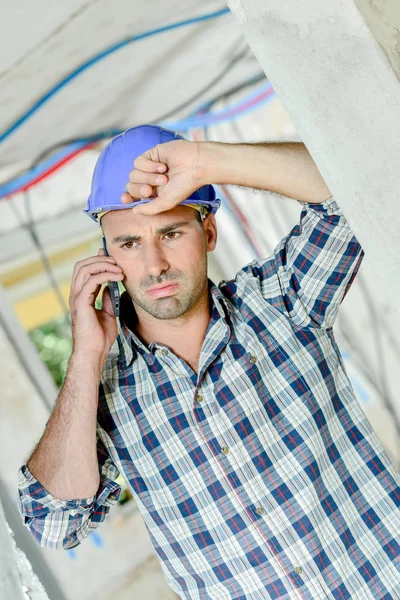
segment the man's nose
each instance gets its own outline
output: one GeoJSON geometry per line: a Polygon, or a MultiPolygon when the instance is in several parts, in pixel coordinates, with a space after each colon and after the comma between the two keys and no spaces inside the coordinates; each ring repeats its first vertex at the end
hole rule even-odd
{"type": "Polygon", "coordinates": [[[170,266],[163,251],[158,245],[155,244],[151,246],[146,248],[145,255],[145,265],[147,273],[153,277],[157,277],[169,269],[170,266]]]}

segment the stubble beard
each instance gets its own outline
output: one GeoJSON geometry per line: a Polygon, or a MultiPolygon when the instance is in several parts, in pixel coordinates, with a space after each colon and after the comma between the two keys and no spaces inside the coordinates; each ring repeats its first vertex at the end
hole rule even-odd
{"type": "Polygon", "coordinates": [[[161,320],[171,320],[179,318],[192,309],[201,298],[208,283],[207,272],[207,259],[206,261],[205,268],[201,269],[199,273],[191,280],[181,272],[178,272],[173,275],[169,274],[167,278],[161,277],[151,283],[145,287],[140,289],[139,293],[126,284],[124,284],[127,291],[134,305],[139,307],[154,318],[161,320]],[[159,285],[169,281],[172,283],[176,282],[180,284],[178,291],[175,295],[157,298],[150,298],[147,294],[145,290],[152,285],[159,285]]]}

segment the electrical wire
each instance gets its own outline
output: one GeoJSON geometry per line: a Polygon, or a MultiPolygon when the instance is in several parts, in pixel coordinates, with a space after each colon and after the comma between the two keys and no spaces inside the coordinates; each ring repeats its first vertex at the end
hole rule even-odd
{"type": "MultiPolygon", "coordinates": [[[[209,110],[211,106],[221,100],[229,97],[236,94],[246,88],[254,85],[258,83],[263,80],[267,80],[264,72],[260,72],[260,73],[242,83],[236,85],[221,93],[217,96],[203,105],[198,108],[191,116],[195,115],[199,112],[209,110]]],[[[233,123],[236,121],[232,120],[231,122],[233,123]]]]}
{"type": "Polygon", "coordinates": [[[0,186],[0,198],[6,198],[10,199],[13,195],[26,191],[35,185],[41,182],[82,153],[95,145],[93,142],[86,143],[76,143],[61,151],[51,158],[21,175],[0,186]]]}
{"type": "Polygon", "coordinates": [[[27,219],[26,224],[31,235],[32,239],[40,254],[43,265],[44,265],[50,281],[52,285],[64,314],[66,320],[70,321],[69,307],[67,305],[61,293],[58,283],[55,278],[53,272],[49,259],[41,242],[40,238],[37,234],[31,208],[30,196],[29,191],[26,191],[24,195],[24,201],[27,219]]]}
{"type": "Polygon", "coordinates": [[[40,163],[47,159],[51,154],[60,149],[64,149],[75,144],[95,144],[114,137],[123,132],[119,129],[115,129],[111,128],[91,135],[65,139],[55,143],[49,146],[40,152],[32,162],[31,165],[27,170],[37,167],[40,163]]]}
{"type": "MultiPolygon", "coordinates": [[[[0,186],[0,199],[3,197],[9,197],[15,194],[28,189],[33,185],[41,181],[89,147],[95,142],[85,140],[74,142],[73,148],[65,148],[37,167],[33,168],[34,180],[34,184],[29,178],[31,175],[31,171],[27,172],[8,181],[0,186]]],[[[253,111],[262,104],[267,103],[275,97],[275,93],[268,82],[267,90],[264,85],[262,90],[257,90],[227,109],[206,115],[200,115],[196,118],[201,120],[201,126],[204,126],[208,120],[213,124],[238,117],[253,111]]],[[[196,127],[197,125],[193,118],[172,124],[168,122],[160,125],[179,131],[186,131],[190,128],[196,127]]],[[[98,140],[100,134],[96,134],[98,140]]]]}
{"type": "Polygon", "coordinates": [[[94,145],[92,142],[87,143],[81,142],[72,145],[62,150],[54,156],[28,171],[1,185],[0,188],[0,199],[4,198],[9,199],[14,195],[28,190],[35,185],[39,183],[58,170],[76,157],[94,145]]]}
{"type": "Polygon", "coordinates": [[[276,93],[269,82],[261,86],[256,91],[251,93],[244,101],[242,100],[233,105],[227,110],[224,109],[220,111],[212,112],[205,114],[196,115],[187,119],[175,122],[160,123],[160,125],[179,131],[186,131],[193,128],[197,128],[232,120],[238,116],[251,113],[258,108],[260,104],[265,104],[270,102],[276,97],[276,93]]]}
{"type": "MultiPolygon", "coordinates": [[[[111,138],[122,133],[122,130],[113,128],[94,134],[72,138],[58,142],[41,151],[28,168],[18,174],[18,177],[22,177],[26,172],[32,177],[32,173],[42,161],[59,148],[64,149],[69,146],[73,149],[79,150],[88,146],[92,142],[97,142],[111,138]]],[[[245,57],[250,47],[246,46],[240,53],[232,58],[220,73],[195,94],[168,112],[151,122],[157,124],[182,110],[200,98],[215,85],[219,83],[233,68],[239,62],[245,57]]],[[[244,82],[225,92],[225,95],[229,95],[256,83],[265,77],[264,72],[251,79],[244,82]]],[[[6,186],[16,181],[16,175],[11,178],[3,182],[2,186],[6,186]]],[[[13,192],[14,187],[10,187],[10,193],[13,192]]],[[[0,196],[8,195],[3,192],[0,196]]],[[[25,190],[22,186],[20,192],[25,190]]],[[[196,110],[200,112],[202,107],[196,110]]],[[[237,45],[237,41],[235,41],[235,48],[237,45]]],[[[216,102],[213,99],[211,103],[216,102]]],[[[60,158],[64,156],[63,153],[60,158]]]]}
{"type": "MultiPolygon", "coordinates": [[[[35,167],[57,149],[79,142],[85,143],[96,142],[111,138],[123,132],[119,129],[110,129],[99,133],[85,136],[78,138],[71,138],[56,143],[43,150],[35,159],[27,171],[35,167]]],[[[226,98],[237,93],[266,79],[265,75],[262,71],[261,73],[246,81],[238,84],[217,96],[205,104],[196,109],[193,114],[200,112],[210,105],[212,105],[222,98],[226,98]]],[[[167,113],[150,122],[157,125],[157,124],[175,114],[198,99],[212,87],[209,83],[193,96],[180,105],[177,106],[167,113]]],[[[228,73],[227,66],[213,81],[218,82],[228,73]]],[[[3,182],[7,183],[13,179],[3,182]]],[[[236,61],[230,66],[233,67],[236,61]]],[[[236,122],[232,119],[232,123],[236,122]]]]}
{"type": "Polygon", "coordinates": [[[26,215],[26,221],[23,220],[14,202],[10,203],[12,209],[21,227],[25,228],[29,233],[34,244],[39,253],[41,260],[53,289],[60,304],[66,320],[70,321],[69,307],[66,304],[57,281],[55,277],[49,260],[45,250],[42,244],[39,236],[36,231],[35,224],[31,209],[30,196],[27,190],[24,195],[24,200],[26,215]]]}
{"type": "Polygon", "coordinates": [[[150,30],[128,38],[111,46],[87,60],[60,81],[46,93],[28,110],[3,132],[0,136],[0,143],[4,141],[45,104],[55,95],[72,81],[95,64],[131,43],[169,31],[197,23],[217,18],[230,13],[230,8],[225,8],[220,10],[197,17],[177,22],[173,24],[150,30]]]}
{"type": "MultiPolygon", "coordinates": [[[[201,98],[206,93],[222,80],[233,68],[240,61],[246,56],[249,50],[249,46],[247,46],[240,53],[232,58],[220,73],[209,82],[203,88],[180,104],[158,118],[151,123],[159,124],[179,112],[180,112],[201,98]]],[[[245,84],[240,84],[238,89],[243,89],[244,86],[251,85],[246,82],[245,84]]],[[[197,111],[203,110],[203,107],[198,107],[197,111]]],[[[262,72],[262,78],[265,79],[265,74],[262,72]]],[[[214,103],[216,100],[215,98],[210,102],[214,103]]],[[[237,41],[234,45],[237,46],[237,41]]]]}

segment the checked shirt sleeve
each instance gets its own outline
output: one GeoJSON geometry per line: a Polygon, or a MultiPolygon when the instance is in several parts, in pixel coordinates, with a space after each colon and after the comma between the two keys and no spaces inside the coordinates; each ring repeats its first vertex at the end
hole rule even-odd
{"type": "Polygon", "coordinates": [[[253,261],[242,270],[257,280],[261,293],[270,304],[291,318],[297,326],[329,328],[333,326],[341,303],[349,289],[356,275],[362,260],[364,252],[333,196],[321,204],[300,202],[303,206],[299,222],[277,245],[272,256],[267,259],[253,261]]]}
{"type": "Polygon", "coordinates": [[[56,549],[60,548],[69,549],[78,545],[90,532],[98,527],[108,514],[112,505],[116,503],[122,488],[114,481],[120,473],[112,462],[102,442],[98,439],[97,447],[100,475],[100,485],[96,494],[89,498],[68,500],[60,500],[51,495],[37,480],[25,464],[18,470],[19,490],[19,509],[24,522],[33,535],[35,539],[41,546],[56,549]]]}

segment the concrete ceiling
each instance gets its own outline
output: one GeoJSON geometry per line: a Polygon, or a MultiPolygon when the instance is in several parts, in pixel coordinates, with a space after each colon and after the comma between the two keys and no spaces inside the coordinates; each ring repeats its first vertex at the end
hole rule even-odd
{"type": "Polygon", "coordinates": [[[49,147],[72,138],[80,138],[110,129],[124,129],[137,124],[156,121],[168,113],[174,118],[185,116],[199,105],[260,73],[261,69],[244,39],[237,21],[221,0],[185,1],[148,0],[134,3],[127,0],[72,0],[60,3],[38,0],[34,3],[24,0],[6,8],[7,19],[0,19],[0,167],[29,163],[49,147]],[[174,109],[195,95],[217,77],[217,82],[209,90],[180,111],[174,113],[174,109]],[[237,55],[243,55],[219,81],[218,76],[237,55]],[[150,33],[165,28],[164,32],[150,33]],[[134,41],[144,34],[148,36],[134,41]]]}

